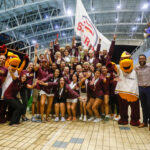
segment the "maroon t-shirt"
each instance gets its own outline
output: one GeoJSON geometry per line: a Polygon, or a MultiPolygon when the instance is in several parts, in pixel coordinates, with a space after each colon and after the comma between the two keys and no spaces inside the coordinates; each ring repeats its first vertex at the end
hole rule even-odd
{"type": "MultiPolygon", "coordinates": [[[[41,80],[49,75],[50,71],[50,69],[46,68],[39,67],[38,71],[36,73],[36,79],[41,80]]],[[[39,84],[37,84],[36,88],[40,90],[41,89],[39,84]]]]}
{"type": "Polygon", "coordinates": [[[32,85],[34,77],[34,71],[28,72],[30,71],[24,70],[22,70],[21,75],[22,76],[24,74],[26,74],[27,77],[26,84],[28,84],[32,85]]]}
{"type": "Polygon", "coordinates": [[[0,66],[0,88],[2,88],[2,85],[4,81],[4,79],[7,75],[8,71],[7,68],[3,67],[5,66],[0,66]]]}
{"type": "Polygon", "coordinates": [[[66,83],[69,84],[71,83],[71,75],[70,74],[66,75],[62,74],[62,75],[64,78],[66,83]]]}
{"type": "MultiPolygon", "coordinates": [[[[53,89],[55,89],[53,87],[45,86],[40,86],[42,87],[40,88],[48,94],[54,93],[53,89]]],[[[42,79],[43,82],[54,82],[55,78],[54,80],[54,75],[53,74],[49,74],[47,77],[42,79]]],[[[58,80],[57,78],[55,82],[59,81],[58,80]]]]}
{"type": "Polygon", "coordinates": [[[104,82],[101,76],[96,83],[95,85],[93,84],[94,85],[90,85],[90,81],[88,85],[91,92],[91,96],[95,98],[100,96],[104,96],[105,94],[109,94],[109,83],[106,78],[106,82],[104,82]]]}
{"type": "Polygon", "coordinates": [[[18,79],[12,81],[12,82],[8,87],[4,93],[4,99],[16,99],[16,96],[22,87],[26,85],[26,84],[21,82],[20,79],[16,78],[18,79]]]}

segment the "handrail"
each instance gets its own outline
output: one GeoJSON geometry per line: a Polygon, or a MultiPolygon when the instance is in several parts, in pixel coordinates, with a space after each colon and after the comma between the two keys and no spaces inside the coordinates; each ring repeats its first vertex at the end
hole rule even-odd
{"type": "Polygon", "coordinates": [[[18,50],[7,48],[9,50],[13,52],[17,52],[15,53],[26,55],[26,54],[18,50]]]}
{"type": "Polygon", "coordinates": [[[138,57],[139,55],[149,50],[150,48],[150,38],[146,38],[141,46],[137,47],[131,54],[133,59],[139,58],[138,57]]]}

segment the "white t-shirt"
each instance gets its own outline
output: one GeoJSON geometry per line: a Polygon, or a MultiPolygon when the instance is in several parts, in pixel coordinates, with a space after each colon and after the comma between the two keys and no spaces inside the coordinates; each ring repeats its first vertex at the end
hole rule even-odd
{"type": "MultiPolygon", "coordinates": [[[[2,95],[1,96],[3,97],[6,90],[12,82],[13,80],[9,72],[9,70],[5,81],[2,86],[2,95]]],[[[14,73],[14,76],[19,77],[17,69],[14,73]]]]}

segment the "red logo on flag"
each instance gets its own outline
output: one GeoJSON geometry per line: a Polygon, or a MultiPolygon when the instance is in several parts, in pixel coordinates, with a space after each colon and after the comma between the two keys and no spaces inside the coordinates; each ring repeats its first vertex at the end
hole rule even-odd
{"type": "Polygon", "coordinates": [[[89,17],[83,16],[82,17],[82,21],[77,23],[79,24],[78,25],[77,30],[81,32],[83,35],[84,41],[84,43],[88,48],[91,44],[92,46],[92,50],[94,50],[94,47],[97,45],[98,41],[98,35],[96,30],[93,24],[88,18],[89,17]]]}

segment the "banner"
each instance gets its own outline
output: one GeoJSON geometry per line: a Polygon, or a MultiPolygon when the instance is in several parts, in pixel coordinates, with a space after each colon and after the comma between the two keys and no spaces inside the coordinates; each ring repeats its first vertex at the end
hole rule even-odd
{"type": "Polygon", "coordinates": [[[92,22],[85,9],[83,5],[81,0],[77,0],[76,10],[75,23],[75,29],[76,35],[81,37],[81,41],[83,46],[85,47],[83,48],[87,48],[91,45],[92,45],[92,49],[95,50],[96,50],[98,42],[99,42],[99,38],[101,38],[101,50],[106,49],[108,50],[110,46],[111,42],[103,35],[98,31],[92,22]]]}

